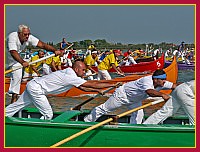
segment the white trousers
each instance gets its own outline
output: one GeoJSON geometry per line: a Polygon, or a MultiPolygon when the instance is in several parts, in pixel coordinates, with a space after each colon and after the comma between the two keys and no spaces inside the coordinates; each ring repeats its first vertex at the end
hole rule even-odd
{"type": "Polygon", "coordinates": [[[46,64],[43,64],[43,75],[47,75],[51,73],[52,73],[51,67],[46,64]]]}
{"type": "Polygon", "coordinates": [[[24,75],[22,81],[26,81],[32,79],[30,78],[25,78],[27,77],[36,76],[37,77],[38,76],[37,73],[33,72],[35,73],[28,73],[25,71],[24,70],[24,75]]]}
{"type": "Polygon", "coordinates": [[[85,74],[85,75],[89,77],[86,78],[89,80],[94,80],[94,78],[93,78],[91,70],[88,69],[86,73],[85,74]],[[90,76],[87,75],[92,75],[90,76]]]}
{"type": "MultiPolygon", "coordinates": [[[[116,89],[112,96],[104,103],[94,108],[89,115],[85,116],[84,119],[85,122],[93,122],[97,120],[97,119],[103,115],[108,113],[111,112],[117,108],[121,107],[123,105],[127,105],[128,108],[131,109],[135,108],[141,105],[143,103],[139,102],[131,102],[128,100],[123,86],[120,86],[120,87],[116,89]]],[[[144,117],[143,110],[139,110],[131,114],[130,123],[134,124],[138,124],[142,123],[143,115],[144,117]]]]}
{"type": "Polygon", "coordinates": [[[137,63],[132,56],[130,56],[128,58],[129,62],[129,66],[131,64],[137,64],[137,63]]]}
{"type": "Polygon", "coordinates": [[[111,77],[108,71],[106,70],[99,70],[98,68],[98,74],[97,79],[100,80],[111,80],[111,77]]]}
{"type": "Polygon", "coordinates": [[[172,97],[165,103],[163,107],[151,115],[143,124],[157,124],[163,121],[177,112],[180,107],[182,107],[184,111],[187,115],[189,119],[190,124],[193,125],[195,124],[195,105],[194,100],[195,96],[194,93],[186,83],[184,83],[176,87],[176,89],[171,93],[172,97]]]}
{"type": "Polygon", "coordinates": [[[71,59],[67,58],[65,60],[64,58],[65,66],[67,66],[72,67],[72,63],[71,59]]]}
{"type": "MultiPolygon", "coordinates": [[[[8,93],[9,93],[13,94],[11,93],[19,94],[20,92],[20,88],[22,77],[22,68],[17,70],[16,70],[11,73],[11,79],[9,88],[8,93]]],[[[21,64],[19,63],[17,63],[13,65],[12,68],[13,68],[21,66],[21,64]]]]}
{"type": "Polygon", "coordinates": [[[19,111],[26,107],[32,103],[38,108],[40,112],[44,117],[44,119],[51,120],[53,116],[53,112],[51,107],[47,99],[47,98],[42,90],[41,86],[38,84],[33,80],[28,83],[26,88],[24,92],[22,94],[17,101],[7,106],[6,109],[5,114],[6,112],[6,116],[10,117],[12,116],[19,111]]]}

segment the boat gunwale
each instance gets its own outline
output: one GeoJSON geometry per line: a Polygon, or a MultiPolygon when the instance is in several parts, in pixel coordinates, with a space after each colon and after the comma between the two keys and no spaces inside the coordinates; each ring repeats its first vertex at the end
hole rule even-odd
{"type": "MultiPolygon", "coordinates": [[[[149,124],[133,124],[123,123],[119,123],[115,125],[105,125],[98,128],[113,130],[113,129],[122,130],[132,130],[137,131],[141,130],[146,131],[151,131],[164,132],[162,131],[169,132],[195,132],[195,126],[191,125],[170,124],[163,124],[159,125],[149,124]]],[[[76,128],[81,129],[93,126],[94,125],[99,123],[97,122],[90,122],[76,121],[58,122],[53,122],[53,120],[42,120],[35,118],[21,118],[11,117],[7,117],[7,119],[10,119],[5,123],[8,125],[14,125],[39,126],[37,127],[41,126],[50,127],[55,126],[59,128],[76,128]]]]}

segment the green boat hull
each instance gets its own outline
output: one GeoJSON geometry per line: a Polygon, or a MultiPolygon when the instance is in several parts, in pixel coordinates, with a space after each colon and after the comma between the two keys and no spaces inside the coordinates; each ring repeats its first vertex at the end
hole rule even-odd
{"type": "MultiPolygon", "coordinates": [[[[126,123],[119,123],[115,125],[105,125],[90,131],[82,135],[81,135],[70,141],[61,145],[60,147],[195,147],[195,130],[194,126],[175,124],[149,125],[133,125],[126,123]]],[[[68,111],[50,121],[33,118],[27,118],[5,117],[5,147],[48,147],[68,137],[89,127],[98,123],[98,122],[87,123],[82,121],[75,121],[71,118],[81,113],[74,111],[68,111]]]]}

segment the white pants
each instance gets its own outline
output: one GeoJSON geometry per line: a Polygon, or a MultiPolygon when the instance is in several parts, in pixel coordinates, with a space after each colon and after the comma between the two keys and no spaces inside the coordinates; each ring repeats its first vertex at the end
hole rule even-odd
{"type": "Polygon", "coordinates": [[[98,74],[97,79],[100,80],[111,80],[111,77],[108,71],[106,70],[98,70],[98,74]]]}
{"type": "Polygon", "coordinates": [[[72,63],[71,59],[67,58],[65,59],[66,61],[67,66],[72,67],[72,63]]]}
{"type": "Polygon", "coordinates": [[[137,64],[137,63],[132,56],[130,56],[128,58],[129,62],[129,66],[131,64],[137,64]]]}
{"type": "Polygon", "coordinates": [[[32,103],[38,108],[40,112],[44,117],[44,119],[51,120],[53,116],[53,112],[51,107],[47,99],[47,98],[42,90],[41,86],[38,84],[33,80],[28,83],[26,88],[24,92],[22,94],[17,101],[7,106],[6,109],[5,114],[6,112],[6,116],[10,117],[12,116],[19,111],[26,107],[32,103]]]}
{"type": "Polygon", "coordinates": [[[195,109],[194,100],[195,96],[194,93],[186,83],[184,83],[176,87],[176,89],[171,93],[172,97],[165,103],[163,107],[151,115],[143,124],[157,124],[163,121],[177,112],[180,107],[183,107],[184,111],[187,115],[189,117],[189,121],[191,125],[194,125],[195,123],[195,109]]]}
{"type": "Polygon", "coordinates": [[[88,69],[86,73],[85,72],[86,76],[89,76],[86,78],[89,80],[94,80],[94,78],[93,78],[91,70],[88,69]],[[90,76],[87,75],[92,75],[90,76]]]}
{"type": "MultiPolygon", "coordinates": [[[[22,77],[22,68],[17,70],[16,70],[11,73],[11,79],[9,88],[8,93],[9,93],[13,94],[11,93],[19,94],[20,92],[20,88],[22,77]]],[[[17,63],[13,65],[12,68],[13,68],[21,66],[21,64],[19,63],[17,63]]]]}
{"type": "Polygon", "coordinates": [[[37,77],[38,76],[37,73],[33,72],[35,73],[28,73],[25,71],[24,70],[24,75],[22,80],[25,81],[29,80],[31,78],[25,78],[27,77],[36,76],[37,77]]]}
{"type": "MultiPolygon", "coordinates": [[[[89,115],[85,116],[84,121],[87,122],[93,122],[97,120],[97,119],[103,115],[108,113],[111,112],[117,108],[121,107],[123,105],[127,105],[129,109],[132,109],[137,107],[141,105],[143,103],[139,102],[134,102],[136,103],[131,102],[128,100],[123,86],[120,86],[120,87],[116,89],[112,96],[104,103],[94,108],[89,115]]],[[[139,110],[131,114],[131,116],[130,123],[135,124],[140,124],[142,121],[144,114],[143,115],[143,110],[139,110]]]]}
{"type": "Polygon", "coordinates": [[[47,75],[51,73],[52,73],[51,67],[46,64],[43,64],[43,75],[47,75]]]}

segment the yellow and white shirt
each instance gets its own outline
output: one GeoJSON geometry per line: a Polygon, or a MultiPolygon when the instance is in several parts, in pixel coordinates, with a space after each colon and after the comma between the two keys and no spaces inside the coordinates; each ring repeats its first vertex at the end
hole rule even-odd
{"type": "Polygon", "coordinates": [[[101,70],[108,70],[112,68],[111,64],[115,64],[116,68],[118,65],[118,64],[114,54],[112,53],[108,55],[103,59],[103,61],[98,65],[98,69],[101,70]]]}
{"type": "MultiPolygon", "coordinates": [[[[32,74],[35,73],[32,68],[31,66],[35,66],[36,68],[40,66],[44,61],[40,61],[40,62],[35,63],[31,65],[30,65],[24,69],[26,73],[32,74]]],[[[31,58],[31,62],[35,61],[39,59],[39,57],[40,56],[36,55],[31,58]]]]}
{"type": "MultiPolygon", "coordinates": [[[[95,62],[98,61],[98,57],[97,56],[94,60],[92,57],[92,55],[88,55],[84,60],[85,65],[90,66],[96,65],[95,64],[95,62]]],[[[87,68],[86,70],[88,70],[87,68]]]]}

